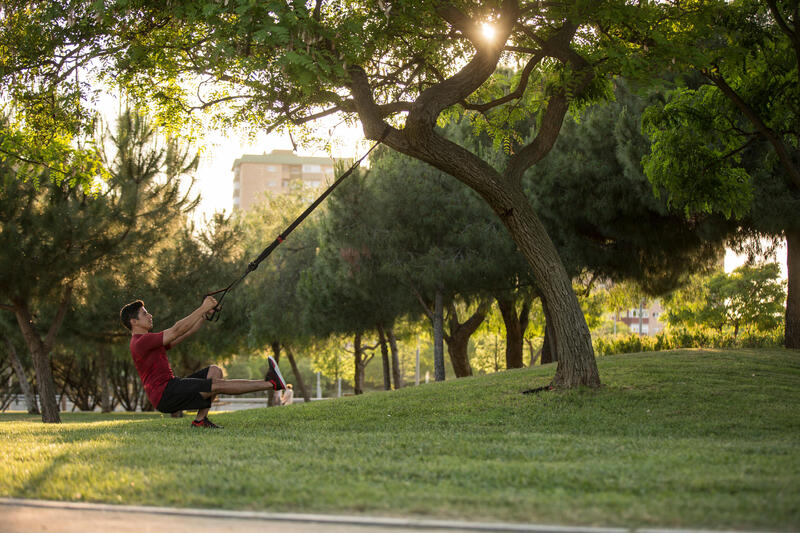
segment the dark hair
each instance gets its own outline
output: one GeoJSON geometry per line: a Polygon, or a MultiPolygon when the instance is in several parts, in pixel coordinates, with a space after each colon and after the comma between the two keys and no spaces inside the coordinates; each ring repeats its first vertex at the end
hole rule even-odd
{"type": "Polygon", "coordinates": [[[120,314],[120,319],[122,323],[128,330],[132,330],[131,320],[138,317],[139,311],[144,305],[143,300],[136,300],[126,305],[121,309],[120,314]]]}

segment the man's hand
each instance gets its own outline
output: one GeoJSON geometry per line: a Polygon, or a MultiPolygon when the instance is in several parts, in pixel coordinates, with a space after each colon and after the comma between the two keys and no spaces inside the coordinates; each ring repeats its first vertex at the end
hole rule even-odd
{"type": "Polygon", "coordinates": [[[209,311],[213,310],[218,304],[217,300],[211,296],[206,296],[203,301],[201,306],[206,312],[205,314],[207,315],[209,311]]]}

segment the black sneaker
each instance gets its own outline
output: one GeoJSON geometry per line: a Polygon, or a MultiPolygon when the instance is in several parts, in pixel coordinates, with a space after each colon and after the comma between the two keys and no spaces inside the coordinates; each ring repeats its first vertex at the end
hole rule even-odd
{"type": "Polygon", "coordinates": [[[191,423],[192,427],[212,429],[222,429],[223,427],[216,424],[212,422],[206,417],[201,420],[195,420],[191,423]]]}
{"type": "Polygon", "coordinates": [[[265,376],[265,381],[269,382],[273,384],[274,390],[282,390],[286,389],[286,384],[281,374],[277,364],[273,357],[269,356],[268,359],[268,363],[269,369],[265,376]]]}

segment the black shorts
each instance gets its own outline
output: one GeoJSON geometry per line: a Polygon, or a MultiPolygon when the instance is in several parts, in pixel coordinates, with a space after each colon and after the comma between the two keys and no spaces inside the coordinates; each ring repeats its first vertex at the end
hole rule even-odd
{"type": "Polygon", "coordinates": [[[212,402],[211,398],[205,398],[199,393],[211,393],[212,380],[207,378],[209,367],[204,368],[184,378],[172,378],[167,384],[157,407],[158,411],[165,413],[171,413],[184,410],[197,410],[209,408],[212,402]]]}

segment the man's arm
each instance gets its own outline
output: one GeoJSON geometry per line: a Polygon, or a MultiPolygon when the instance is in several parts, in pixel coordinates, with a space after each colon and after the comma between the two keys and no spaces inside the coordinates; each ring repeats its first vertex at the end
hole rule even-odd
{"type": "Polygon", "coordinates": [[[198,320],[202,321],[207,313],[217,305],[217,300],[210,296],[207,296],[201,305],[189,315],[175,323],[171,328],[163,331],[162,345],[174,345],[176,339],[182,339],[192,332],[199,328],[197,324],[198,320]]]}
{"type": "Polygon", "coordinates": [[[201,316],[192,326],[187,332],[168,343],[170,347],[173,347],[192,335],[198,330],[200,329],[205,321],[205,316],[201,316]]]}

